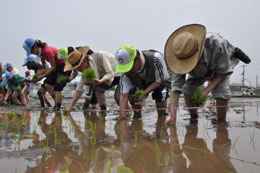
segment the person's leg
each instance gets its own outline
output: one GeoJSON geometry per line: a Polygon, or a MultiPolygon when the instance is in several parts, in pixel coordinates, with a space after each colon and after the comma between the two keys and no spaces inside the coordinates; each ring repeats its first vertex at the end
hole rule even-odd
{"type": "Polygon", "coordinates": [[[90,105],[91,103],[92,108],[96,108],[97,103],[98,103],[96,94],[95,89],[92,93],[90,101],[90,105]]]}
{"type": "Polygon", "coordinates": [[[157,89],[153,91],[152,96],[152,97],[155,101],[157,109],[158,117],[160,117],[166,114],[167,106],[167,100],[169,96],[169,92],[168,94],[169,89],[165,86],[161,85],[161,86],[157,88],[157,89]]]}
{"type": "Polygon", "coordinates": [[[219,98],[216,99],[217,115],[218,121],[224,121],[226,120],[226,116],[228,107],[228,100],[219,98]]]}
{"type": "Polygon", "coordinates": [[[138,119],[142,117],[142,105],[133,104],[132,107],[134,111],[134,116],[133,117],[134,119],[138,119]]]}
{"type": "Polygon", "coordinates": [[[102,105],[106,105],[106,101],[105,94],[103,92],[97,91],[96,92],[97,100],[99,105],[101,106],[102,105]]]}
{"type": "Polygon", "coordinates": [[[45,89],[41,88],[40,88],[37,93],[38,96],[40,101],[41,107],[45,107],[44,98],[42,93],[43,93],[42,89],[43,90],[47,91],[45,89]]]}
{"type": "Polygon", "coordinates": [[[45,87],[48,92],[52,97],[55,102],[55,93],[53,87],[54,89],[54,86],[46,83],[45,86],[45,87]]]}
{"type": "Polygon", "coordinates": [[[30,100],[30,98],[29,93],[26,93],[26,103],[28,104],[30,100]]]}
{"type": "Polygon", "coordinates": [[[195,108],[195,107],[191,102],[191,100],[193,96],[193,94],[184,94],[184,97],[186,105],[188,109],[189,113],[192,119],[193,118],[198,118],[198,115],[197,108],[195,108]]]}
{"type": "Polygon", "coordinates": [[[158,102],[157,101],[155,102],[156,104],[158,116],[161,117],[164,115],[165,115],[167,107],[167,99],[166,101],[158,102]]]}
{"type": "Polygon", "coordinates": [[[61,107],[62,101],[61,91],[55,91],[55,102],[56,104],[54,110],[59,111],[61,107]]]}
{"type": "Polygon", "coordinates": [[[231,94],[229,84],[230,75],[229,75],[225,77],[225,78],[221,83],[217,85],[217,87],[212,90],[212,98],[216,100],[217,114],[218,121],[225,121],[228,108],[228,101],[230,100],[231,96],[231,94]]]}
{"type": "Polygon", "coordinates": [[[106,109],[107,111],[106,104],[106,100],[104,92],[101,92],[96,90],[95,92],[97,97],[97,100],[99,104],[102,115],[102,116],[106,116],[106,109]]]}
{"type": "Polygon", "coordinates": [[[17,97],[18,97],[18,92],[16,91],[14,91],[11,97],[15,104],[20,105],[21,105],[21,103],[17,97]]]}
{"type": "Polygon", "coordinates": [[[26,99],[26,94],[24,93],[25,94],[20,94],[21,100],[21,104],[25,106],[27,104],[26,99]]]}

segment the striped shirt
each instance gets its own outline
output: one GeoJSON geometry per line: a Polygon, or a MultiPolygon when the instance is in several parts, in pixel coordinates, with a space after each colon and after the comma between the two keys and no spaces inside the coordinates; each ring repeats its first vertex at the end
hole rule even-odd
{"type": "MultiPolygon", "coordinates": [[[[155,82],[162,82],[168,79],[169,79],[169,73],[168,73],[166,64],[164,58],[162,54],[158,52],[155,52],[154,55],[154,60],[155,78],[155,82]]],[[[130,79],[124,74],[122,74],[120,80],[120,85],[121,89],[120,92],[123,93],[129,93],[131,86],[133,85],[130,79]]],[[[146,72],[144,67],[145,63],[145,59],[143,55],[141,54],[140,53],[141,61],[141,69],[137,72],[141,78],[141,79],[145,80],[146,72]]]]}

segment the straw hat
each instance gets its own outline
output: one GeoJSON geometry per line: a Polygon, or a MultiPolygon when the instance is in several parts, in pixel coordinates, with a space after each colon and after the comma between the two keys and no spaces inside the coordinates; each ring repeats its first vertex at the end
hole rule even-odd
{"type": "Polygon", "coordinates": [[[87,46],[83,46],[85,47],[82,47],[77,50],[75,50],[71,53],[70,53],[68,57],[64,68],[64,72],[69,71],[70,71],[79,67],[82,63],[89,49],[89,47],[87,46]]]}
{"type": "Polygon", "coordinates": [[[181,27],[172,33],[168,39],[165,45],[164,54],[165,52],[165,58],[168,68],[173,72],[177,74],[185,74],[191,71],[196,65],[203,51],[204,43],[205,42],[206,30],[205,26],[198,24],[189,24],[191,25],[186,25],[181,27]]]}

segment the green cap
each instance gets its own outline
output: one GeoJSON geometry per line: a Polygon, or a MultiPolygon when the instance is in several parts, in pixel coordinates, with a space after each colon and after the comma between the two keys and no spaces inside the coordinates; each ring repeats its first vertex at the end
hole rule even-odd
{"type": "Polygon", "coordinates": [[[66,60],[68,55],[68,48],[66,47],[64,48],[60,48],[58,51],[58,59],[62,60],[66,60]]]}
{"type": "Polygon", "coordinates": [[[136,58],[137,51],[136,48],[131,45],[124,45],[120,47],[115,54],[115,55],[117,62],[116,67],[116,71],[121,73],[125,73],[131,70],[133,66],[135,58],[136,58]]]}

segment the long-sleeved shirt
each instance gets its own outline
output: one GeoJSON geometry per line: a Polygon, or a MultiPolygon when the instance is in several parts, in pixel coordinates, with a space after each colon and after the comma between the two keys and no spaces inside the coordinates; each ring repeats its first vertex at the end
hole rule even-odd
{"type": "Polygon", "coordinates": [[[190,79],[196,79],[200,81],[204,81],[210,79],[216,74],[228,75],[233,73],[233,71],[234,67],[238,64],[239,60],[232,56],[235,50],[235,47],[226,40],[221,37],[220,35],[213,33],[207,33],[204,46],[203,53],[198,63],[192,71],[188,73],[188,78],[186,81],[186,74],[174,74],[173,72],[171,90],[174,91],[182,91],[182,88],[185,83],[190,79]]]}
{"type": "MultiPolygon", "coordinates": [[[[115,76],[119,76],[120,74],[116,72],[116,60],[114,55],[108,52],[104,51],[97,51],[89,56],[89,68],[92,68],[96,73],[96,79],[101,79],[103,78],[108,80],[108,82],[106,82],[106,84],[111,85],[113,81],[115,76]]],[[[83,74],[76,90],[80,92],[82,92],[84,91],[84,87],[85,85],[85,89],[88,93],[89,88],[88,84],[87,86],[83,74]]]]}

